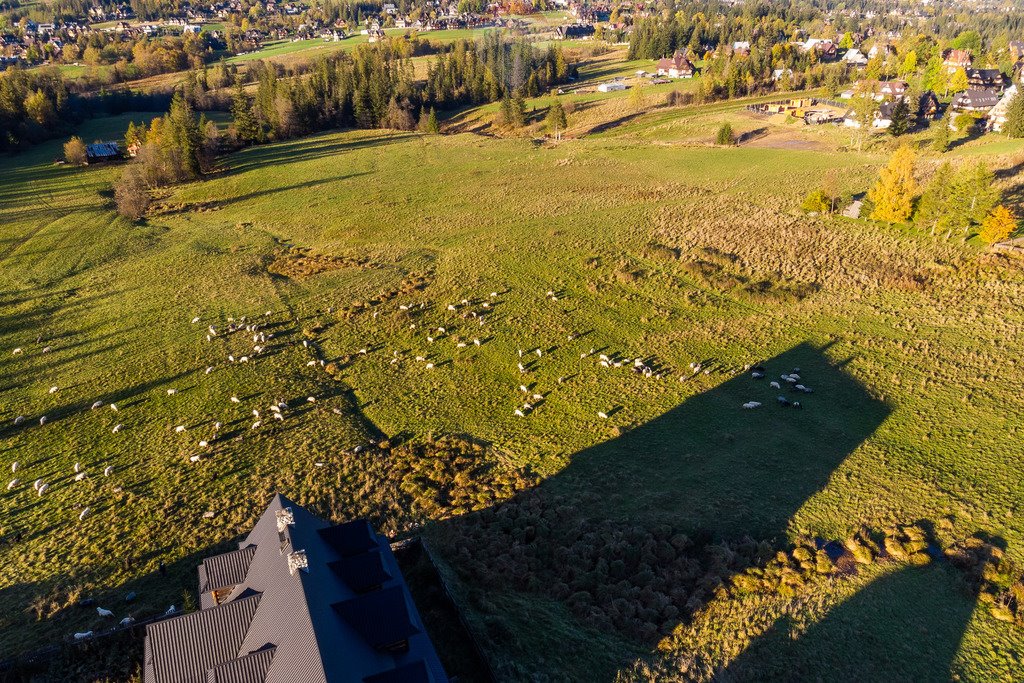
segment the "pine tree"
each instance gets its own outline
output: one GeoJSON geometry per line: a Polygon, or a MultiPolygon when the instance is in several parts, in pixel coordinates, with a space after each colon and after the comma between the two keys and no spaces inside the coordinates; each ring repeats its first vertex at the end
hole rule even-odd
{"type": "Polygon", "coordinates": [[[251,109],[251,104],[243,89],[241,80],[236,80],[231,110],[235,132],[239,141],[249,144],[259,142],[261,132],[251,109]]]}
{"type": "Polygon", "coordinates": [[[545,121],[546,126],[555,136],[560,141],[561,133],[567,126],[567,118],[563,107],[560,101],[556,99],[549,108],[545,121]]]}
{"type": "Polygon", "coordinates": [[[890,134],[897,137],[903,135],[908,131],[910,124],[910,113],[909,106],[906,99],[901,97],[894,105],[891,112],[891,123],[889,129],[890,134]]]}
{"type": "Polygon", "coordinates": [[[948,229],[952,218],[951,206],[952,202],[954,173],[949,162],[945,162],[938,168],[929,181],[919,202],[916,220],[921,227],[928,229],[933,236],[939,231],[948,229]]]}
{"type": "Polygon", "coordinates": [[[994,185],[994,175],[982,161],[973,167],[965,169],[954,178],[952,191],[953,195],[950,213],[952,218],[947,237],[951,234],[952,227],[961,227],[965,239],[973,226],[981,223],[998,202],[999,194],[994,185]]]}
{"type": "Polygon", "coordinates": [[[1010,101],[1006,114],[1007,119],[1002,130],[1011,138],[1020,138],[1024,137],[1024,92],[1019,90],[1010,101]]]}
{"type": "Polygon", "coordinates": [[[917,188],[914,178],[914,169],[915,153],[909,146],[902,146],[894,153],[889,162],[881,171],[878,180],[868,193],[868,197],[875,206],[870,218],[891,223],[904,222],[910,217],[917,188]]]}
{"type": "Polygon", "coordinates": [[[1007,239],[1018,230],[1018,222],[1012,211],[1002,205],[997,205],[982,222],[979,236],[987,243],[996,243],[1007,239]]]}

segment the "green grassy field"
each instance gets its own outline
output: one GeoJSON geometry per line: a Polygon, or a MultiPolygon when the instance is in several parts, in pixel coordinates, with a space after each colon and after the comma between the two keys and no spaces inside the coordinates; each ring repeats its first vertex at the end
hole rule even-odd
{"type": "MultiPolygon", "coordinates": [[[[222,173],[169,191],[147,222],[134,226],[114,214],[109,188],[117,167],[56,167],[57,141],[4,160],[0,205],[0,355],[0,467],[18,461],[21,484],[0,494],[0,655],[103,624],[94,611],[73,606],[86,595],[124,615],[161,611],[195,586],[195,563],[246,530],[275,489],[338,519],[366,513],[390,533],[407,531],[378,490],[345,493],[374,462],[353,460],[352,449],[381,433],[418,442],[433,434],[468,434],[509,466],[529,468],[543,478],[538,497],[571,503],[573,517],[731,539],[749,535],[783,544],[802,533],[842,539],[859,527],[928,520],[955,538],[981,531],[1003,540],[1011,557],[1024,561],[1020,397],[1024,280],[1020,267],[986,261],[976,247],[861,221],[803,217],[795,209],[806,192],[830,175],[843,190],[864,191],[886,157],[884,150],[848,153],[827,137],[814,150],[748,146],[725,149],[664,143],[711,136],[721,117],[741,118],[736,104],[696,109],[657,109],[622,125],[554,146],[471,135],[425,136],[374,131],[332,133],[245,150],[225,159],[222,173]],[[813,393],[798,412],[777,408],[774,391],[742,370],[761,361],[774,377],[798,367],[813,393]],[[274,336],[254,356],[252,334],[223,332],[242,316],[263,322],[274,336]],[[541,398],[520,418],[521,383],[541,398]],[[662,376],[651,379],[627,370],[640,357],[662,376]],[[264,419],[277,399],[290,405],[282,423],[264,419]],[[323,272],[287,270],[305,258],[323,272]],[[601,353],[624,362],[622,368],[600,366],[601,353]],[[38,477],[51,485],[43,497],[31,488],[38,477]],[[739,408],[750,399],[766,403],[759,411],[739,408]],[[122,601],[128,589],[141,596],[129,608],[122,601]],[[88,476],[74,482],[76,461],[88,476]]],[[[1024,632],[991,618],[949,566],[876,565],[852,578],[828,580],[812,597],[713,601],[672,633],[651,641],[593,629],[543,593],[508,589],[482,593],[464,581],[452,519],[421,520],[488,654],[514,679],[702,678],[720,669],[740,680],[827,675],[846,680],[1009,680],[1019,674],[1024,632]]],[[[1019,164],[1021,146],[995,141],[974,146],[997,169],[1019,164]]],[[[82,139],[117,138],[129,116],[85,123],[82,139]]]]}

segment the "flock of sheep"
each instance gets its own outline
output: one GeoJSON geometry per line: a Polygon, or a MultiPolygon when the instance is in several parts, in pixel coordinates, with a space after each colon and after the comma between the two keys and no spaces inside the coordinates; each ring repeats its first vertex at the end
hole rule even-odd
{"type": "MultiPolygon", "coordinates": [[[[457,314],[460,320],[435,322],[420,329],[415,321],[408,325],[415,338],[421,336],[429,346],[448,340],[457,349],[481,346],[491,340],[451,334],[448,329],[473,320],[477,327],[483,327],[498,300],[498,292],[491,292],[489,297],[482,297],[473,302],[467,299],[445,305],[445,314],[457,314]]],[[[225,353],[227,364],[255,362],[275,345],[271,311],[255,318],[228,318],[222,329],[209,323],[203,333],[207,342],[233,335],[245,335],[245,353],[225,353]]],[[[671,376],[670,371],[661,367],[650,357],[626,357],[590,348],[579,353],[581,368],[591,360],[599,371],[623,369],[647,379],[660,380],[671,376]]],[[[546,394],[525,381],[518,385],[513,413],[517,417],[526,418],[544,402],[546,394]]],[[[268,421],[284,421],[288,413],[288,402],[279,399],[273,401],[264,412],[261,406],[252,408],[250,429],[257,430],[268,421]]],[[[546,359],[543,347],[519,348],[514,371],[521,376],[536,372],[540,363],[546,359]]],[[[204,459],[220,436],[223,422],[213,423],[212,433],[197,441],[199,451],[188,457],[193,464],[204,459]]],[[[312,360],[304,361],[306,367],[327,368],[327,362],[317,343],[303,339],[302,346],[312,354],[312,360]]],[[[779,378],[793,391],[811,393],[811,389],[802,383],[799,367],[779,378]]],[[[681,382],[701,374],[710,374],[713,370],[700,362],[692,362],[688,372],[678,376],[681,382]]],[[[429,352],[421,352],[414,356],[416,362],[432,372],[441,361],[432,358],[429,352]]],[[[398,305],[398,311],[412,315],[427,310],[427,303],[398,305]]],[[[38,478],[31,484],[37,496],[41,497],[51,490],[51,483],[38,478]]],[[[76,461],[73,468],[72,485],[89,477],[86,468],[76,461]]],[[[105,406],[114,413],[120,413],[116,403],[106,403],[101,399],[93,402],[88,410],[99,411],[105,406]]],[[[801,408],[801,403],[779,394],[776,401],[783,407],[801,408]]],[[[85,521],[92,513],[92,505],[78,505],[78,521],[85,521]]],[[[766,370],[761,366],[747,367],[753,380],[764,379],[766,370]]],[[[388,360],[391,365],[402,363],[406,355],[396,349],[388,360]]],[[[595,411],[598,418],[607,420],[618,408],[595,411]]],[[[8,492],[22,487],[22,480],[16,476],[7,485],[8,492]]],[[[762,402],[752,400],[742,404],[744,409],[761,408],[762,402]]],[[[185,423],[173,427],[174,434],[185,434],[190,429],[185,423]]],[[[107,463],[102,470],[103,477],[112,477],[115,469],[107,463]]],[[[75,640],[93,637],[93,631],[74,633],[75,640]]],[[[21,414],[12,421],[15,426],[22,426],[29,419],[21,414]]],[[[96,611],[101,617],[112,618],[114,613],[101,607],[96,611]]],[[[550,289],[544,297],[549,301],[558,301],[560,296],[550,289]]],[[[23,468],[17,460],[11,464],[11,473],[17,475],[23,468]]],[[[111,430],[116,435],[126,427],[118,421],[111,430]]],[[[129,626],[135,621],[129,616],[120,621],[120,626],[129,626]]],[[[567,334],[567,342],[578,341],[583,335],[567,334]]],[[[51,395],[60,393],[60,387],[52,385],[47,392],[51,395]]],[[[210,375],[218,366],[207,365],[203,374],[210,375]]],[[[49,421],[47,414],[37,418],[41,427],[49,421]]],[[[165,388],[166,396],[175,396],[177,388],[165,388]]],[[[229,399],[233,405],[244,401],[234,394],[229,399]]],[[[777,381],[770,381],[770,388],[780,390],[782,385],[777,381]]],[[[371,351],[361,347],[355,355],[366,356],[371,351]]],[[[194,326],[202,322],[200,315],[190,319],[194,326]]],[[[568,381],[570,377],[560,376],[556,382],[560,385],[568,381]]],[[[15,355],[24,354],[21,347],[12,350],[15,355]]],[[[315,403],[316,397],[308,396],[306,402],[315,403]]],[[[47,345],[41,353],[48,353],[53,350],[47,345]]],[[[176,608],[172,605],[167,614],[173,614],[176,608]]],[[[380,312],[374,311],[373,318],[377,318],[380,312]]]]}

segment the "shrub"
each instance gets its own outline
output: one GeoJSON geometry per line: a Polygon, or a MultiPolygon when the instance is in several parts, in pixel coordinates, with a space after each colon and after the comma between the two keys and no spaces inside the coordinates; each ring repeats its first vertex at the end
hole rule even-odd
{"type": "Polygon", "coordinates": [[[735,134],[731,125],[729,122],[724,122],[716,134],[716,144],[722,146],[731,146],[735,144],[736,139],[735,134]]]}
{"type": "Polygon", "coordinates": [[[824,190],[819,188],[811,191],[805,198],[800,207],[807,213],[828,214],[832,212],[832,199],[828,196],[824,190]]]}
{"type": "Polygon", "coordinates": [[[75,136],[69,139],[63,146],[64,159],[68,164],[79,165],[85,165],[87,161],[86,151],[86,147],[80,137],[75,136]]]}
{"type": "Polygon", "coordinates": [[[151,195],[143,177],[142,169],[136,164],[132,164],[125,169],[114,188],[115,201],[118,213],[134,221],[141,219],[145,214],[151,203],[151,195]]]}

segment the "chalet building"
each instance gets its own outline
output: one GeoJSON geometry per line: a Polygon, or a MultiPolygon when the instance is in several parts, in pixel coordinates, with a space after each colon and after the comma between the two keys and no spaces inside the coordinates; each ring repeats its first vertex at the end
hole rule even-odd
{"type": "Polygon", "coordinates": [[[1008,120],[1008,112],[1010,103],[1017,94],[1018,90],[1016,85],[1011,85],[1003,94],[999,101],[989,112],[986,123],[986,128],[991,131],[998,132],[1002,131],[1008,120]]]}
{"type": "Polygon", "coordinates": [[[986,90],[981,90],[969,89],[957,95],[952,101],[950,107],[957,112],[980,113],[985,113],[989,111],[998,104],[1000,98],[997,92],[986,90]]]}
{"type": "Polygon", "coordinates": [[[663,58],[658,61],[657,66],[657,74],[660,76],[666,76],[672,78],[692,78],[696,72],[695,68],[689,60],[684,56],[682,52],[677,51],[672,58],[663,58]]]}
{"type": "Polygon", "coordinates": [[[848,65],[856,67],[862,67],[868,65],[868,57],[857,48],[851,48],[843,55],[843,61],[848,65]]]}
{"type": "Polygon", "coordinates": [[[969,87],[973,89],[995,90],[1001,92],[1006,84],[1006,80],[1000,69],[981,69],[969,68],[965,70],[967,76],[969,87]]]}
{"type": "Polygon", "coordinates": [[[943,64],[948,73],[952,73],[961,68],[966,69],[970,67],[972,62],[972,58],[971,54],[968,50],[958,49],[952,49],[945,55],[943,64]]]}
{"type": "Polygon", "coordinates": [[[940,104],[937,96],[933,91],[929,90],[920,95],[917,112],[919,118],[933,120],[937,118],[939,114],[939,108],[940,104]]]}
{"type": "Polygon", "coordinates": [[[207,558],[198,569],[202,609],[147,626],[144,653],[143,683],[296,683],[358,682],[363,683],[444,683],[448,680],[421,620],[386,539],[375,532],[365,519],[332,526],[278,494],[237,550],[207,558]]]}

